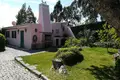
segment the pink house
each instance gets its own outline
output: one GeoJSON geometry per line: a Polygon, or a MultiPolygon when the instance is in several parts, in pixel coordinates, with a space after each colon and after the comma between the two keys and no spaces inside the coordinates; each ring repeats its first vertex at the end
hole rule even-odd
{"type": "Polygon", "coordinates": [[[39,6],[39,17],[38,24],[34,24],[30,23],[31,24],[17,25],[13,26],[4,28],[6,31],[6,37],[9,44],[19,47],[22,47],[28,49],[41,48],[53,46],[59,46],[63,45],[64,42],[66,38],[70,37],[74,37],[74,35],[69,27],[68,25],[67,27],[67,23],[63,22],[65,23],[51,23],[50,21],[49,6],[47,4],[43,3],[42,2],[39,6]]]}

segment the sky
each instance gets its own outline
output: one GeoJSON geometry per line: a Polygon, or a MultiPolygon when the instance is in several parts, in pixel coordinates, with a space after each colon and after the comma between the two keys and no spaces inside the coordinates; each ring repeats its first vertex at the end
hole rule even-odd
{"type": "MultiPolygon", "coordinates": [[[[39,11],[38,13],[39,9],[38,11],[39,4],[41,3],[41,0],[0,0],[0,28],[5,27],[12,26],[12,21],[16,21],[16,16],[18,12],[21,8],[23,3],[27,3],[26,4],[28,7],[30,5],[34,13],[38,20],[38,15],[39,11]]],[[[58,0],[44,0],[42,1],[46,1],[49,6],[50,12],[52,12],[54,8],[54,6],[58,0]]],[[[61,0],[61,2],[64,8],[65,5],[66,6],[70,5],[73,0],[61,0]]]]}

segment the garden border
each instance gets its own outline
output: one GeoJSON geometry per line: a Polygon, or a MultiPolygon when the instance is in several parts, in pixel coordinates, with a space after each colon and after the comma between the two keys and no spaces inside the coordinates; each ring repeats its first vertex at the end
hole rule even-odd
{"type": "Polygon", "coordinates": [[[35,66],[30,66],[29,64],[25,64],[22,59],[22,58],[18,56],[19,57],[15,57],[15,60],[28,70],[38,77],[39,78],[41,78],[43,80],[51,80],[49,79],[44,75],[43,76],[42,72],[39,72],[38,69],[37,71],[35,66]]]}

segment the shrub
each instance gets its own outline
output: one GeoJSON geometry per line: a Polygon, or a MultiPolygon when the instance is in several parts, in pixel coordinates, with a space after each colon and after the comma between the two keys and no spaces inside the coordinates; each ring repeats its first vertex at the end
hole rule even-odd
{"type": "Polygon", "coordinates": [[[80,38],[80,45],[83,46],[87,46],[88,44],[87,39],[85,38],[80,38]]]}
{"type": "Polygon", "coordinates": [[[0,33],[0,51],[4,51],[5,50],[6,40],[5,36],[4,35],[0,33]]]}
{"type": "Polygon", "coordinates": [[[61,48],[57,51],[56,58],[62,59],[64,64],[70,66],[72,66],[78,63],[79,61],[80,63],[83,59],[83,55],[79,53],[81,52],[80,51],[81,49],[75,46],[74,47],[66,48],[61,48]]]}
{"type": "Polygon", "coordinates": [[[64,46],[66,47],[79,46],[80,46],[80,40],[79,40],[75,38],[69,37],[71,38],[67,39],[64,46]]]}
{"type": "Polygon", "coordinates": [[[112,42],[95,42],[93,45],[97,47],[106,47],[104,48],[108,47],[111,48],[115,48],[119,49],[120,47],[120,45],[118,43],[112,42]]]}

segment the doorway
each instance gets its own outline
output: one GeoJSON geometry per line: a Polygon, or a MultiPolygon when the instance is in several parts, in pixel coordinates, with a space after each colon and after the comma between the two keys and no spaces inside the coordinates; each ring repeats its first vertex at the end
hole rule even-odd
{"type": "Polygon", "coordinates": [[[56,39],[56,46],[59,46],[59,39],[56,39]]]}
{"type": "Polygon", "coordinates": [[[24,31],[20,31],[20,47],[22,47],[23,49],[24,45],[24,31]]]}

